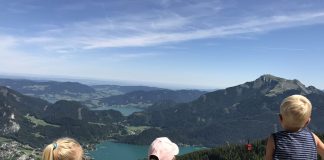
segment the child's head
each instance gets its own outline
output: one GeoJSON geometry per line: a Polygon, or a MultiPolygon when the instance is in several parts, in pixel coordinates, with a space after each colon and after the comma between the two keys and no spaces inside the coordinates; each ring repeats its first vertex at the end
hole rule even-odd
{"type": "Polygon", "coordinates": [[[169,140],[167,137],[159,137],[161,138],[157,138],[152,142],[148,152],[148,156],[149,160],[175,160],[175,154],[176,156],[179,152],[179,149],[177,145],[169,140]]]}
{"type": "Polygon", "coordinates": [[[280,107],[281,122],[284,129],[289,130],[298,130],[306,126],[310,119],[312,107],[311,102],[305,97],[301,95],[293,95],[284,99],[280,107]]]}
{"type": "Polygon", "coordinates": [[[83,156],[83,150],[81,146],[76,140],[69,138],[60,138],[52,143],[52,144],[47,145],[43,151],[43,153],[42,160],[82,160],[83,156]]]}

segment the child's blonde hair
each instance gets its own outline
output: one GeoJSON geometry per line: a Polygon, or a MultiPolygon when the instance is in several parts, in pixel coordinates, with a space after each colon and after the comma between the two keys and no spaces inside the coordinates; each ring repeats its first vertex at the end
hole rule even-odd
{"type": "Polygon", "coordinates": [[[305,126],[310,118],[311,114],[312,106],[311,102],[305,97],[301,95],[293,95],[284,99],[280,107],[280,113],[284,121],[285,129],[299,129],[305,127],[305,126]]]}
{"type": "Polygon", "coordinates": [[[83,158],[83,150],[80,144],[75,140],[71,138],[60,138],[52,143],[52,144],[47,145],[44,149],[43,152],[42,160],[82,160],[83,158]]]}

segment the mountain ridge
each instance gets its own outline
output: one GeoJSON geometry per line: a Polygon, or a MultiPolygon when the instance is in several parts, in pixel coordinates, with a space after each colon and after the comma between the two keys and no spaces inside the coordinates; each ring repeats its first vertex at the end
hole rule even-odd
{"type": "Polygon", "coordinates": [[[0,118],[1,125],[0,130],[0,136],[16,140],[24,144],[30,144],[35,148],[54,139],[63,136],[73,136],[82,142],[89,143],[94,143],[109,138],[115,138],[121,142],[141,144],[148,144],[157,137],[162,136],[168,136],[179,144],[184,144],[208,146],[217,146],[226,143],[239,143],[248,139],[262,139],[279,127],[277,115],[281,101],[286,97],[293,94],[302,94],[309,98],[313,104],[313,112],[312,121],[309,126],[312,130],[320,132],[324,131],[324,127],[320,126],[323,122],[322,115],[324,115],[324,93],[313,86],[306,86],[297,80],[290,80],[270,75],[263,75],[253,81],[248,82],[224,89],[203,94],[193,101],[177,103],[168,100],[156,103],[152,106],[142,112],[137,112],[127,117],[122,116],[118,111],[95,111],[91,110],[80,102],[74,101],[60,100],[54,103],[50,103],[40,99],[26,96],[6,87],[0,87],[0,112],[6,114],[0,118]],[[128,126],[137,127],[147,126],[143,131],[133,134],[128,134],[130,130],[126,130],[128,126]]]}
{"type": "Polygon", "coordinates": [[[135,91],[127,93],[123,95],[118,95],[99,99],[100,103],[102,103],[102,105],[110,106],[115,105],[121,105],[134,104],[141,108],[152,105],[152,104],[157,103],[164,101],[173,101],[176,103],[180,103],[189,102],[196,99],[201,95],[208,92],[205,92],[197,90],[177,90],[159,89],[161,90],[140,91],[135,91]]]}
{"type": "Polygon", "coordinates": [[[111,105],[124,105],[123,107],[131,106],[132,107],[135,105],[141,108],[145,108],[153,103],[157,102],[157,99],[163,100],[167,98],[167,100],[175,100],[176,102],[189,101],[197,98],[200,94],[205,93],[204,91],[194,90],[170,90],[161,88],[144,86],[129,86],[107,85],[95,85],[89,86],[81,83],[75,82],[42,81],[36,81],[24,79],[10,79],[0,78],[0,85],[2,85],[15,90],[21,93],[26,95],[40,98],[45,100],[51,103],[61,100],[66,100],[79,101],[90,108],[97,108],[99,107],[104,108],[111,105]],[[143,97],[149,103],[138,103],[144,100],[140,97],[143,97]],[[167,91],[170,94],[163,93],[167,91]],[[145,94],[147,92],[151,92],[152,94],[149,93],[145,94]],[[160,94],[161,98],[158,97],[160,94]]]}
{"type": "Polygon", "coordinates": [[[38,98],[27,96],[6,87],[0,86],[0,114],[1,112],[0,121],[0,137],[12,139],[24,144],[27,144],[33,147],[42,147],[43,144],[50,143],[51,141],[60,137],[71,136],[87,144],[94,143],[125,131],[123,126],[117,124],[125,119],[120,112],[111,110],[99,111],[91,111],[85,106],[78,102],[62,100],[52,104],[38,98]]]}
{"type": "Polygon", "coordinates": [[[314,110],[312,120],[310,127],[317,131],[324,131],[324,127],[319,124],[324,122],[319,116],[324,112],[324,93],[312,86],[307,87],[297,80],[289,80],[269,75],[263,75],[253,81],[248,82],[235,86],[202,95],[195,101],[188,103],[177,104],[159,111],[152,112],[148,111],[134,114],[127,118],[130,124],[139,125],[150,125],[161,128],[161,130],[147,131],[137,136],[128,137],[120,141],[135,143],[147,143],[152,137],[148,138],[151,132],[155,135],[167,135],[174,138],[177,142],[181,143],[198,145],[211,146],[223,144],[227,141],[231,143],[236,143],[245,139],[260,138],[264,138],[275,130],[279,125],[277,119],[278,108],[282,100],[286,97],[293,94],[301,94],[306,96],[313,102],[314,110]]]}

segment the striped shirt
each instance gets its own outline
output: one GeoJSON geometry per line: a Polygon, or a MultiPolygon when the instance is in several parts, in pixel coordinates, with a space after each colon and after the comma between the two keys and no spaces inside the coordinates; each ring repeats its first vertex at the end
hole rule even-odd
{"type": "Polygon", "coordinates": [[[307,128],[303,128],[303,129],[297,132],[291,132],[283,131],[272,134],[274,141],[275,145],[275,149],[273,157],[274,160],[317,160],[317,151],[316,144],[314,138],[312,134],[307,128]]]}

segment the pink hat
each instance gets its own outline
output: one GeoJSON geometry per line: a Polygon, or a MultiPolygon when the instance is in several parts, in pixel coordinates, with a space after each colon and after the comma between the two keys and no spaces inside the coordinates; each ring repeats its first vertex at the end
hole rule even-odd
{"type": "Polygon", "coordinates": [[[169,140],[167,137],[159,137],[161,138],[157,138],[152,142],[148,152],[148,158],[150,155],[154,155],[160,159],[158,160],[172,160],[176,154],[177,155],[179,153],[179,149],[177,145],[169,140]]]}

